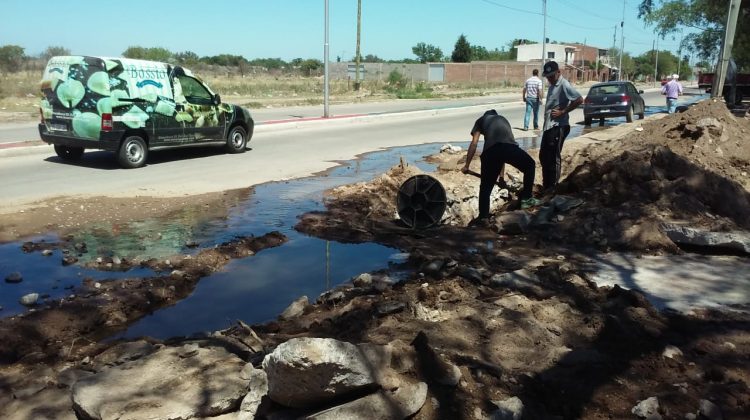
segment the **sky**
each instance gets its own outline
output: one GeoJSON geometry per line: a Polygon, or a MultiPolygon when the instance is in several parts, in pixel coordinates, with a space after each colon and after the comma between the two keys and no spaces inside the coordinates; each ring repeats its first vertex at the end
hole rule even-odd
{"type": "MultiPolygon", "coordinates": [[[[224,54],[241,55],[250,60],[257,58],[280,58],[287,61],[297,58],[324,58],[325,30],[325,0],[129,0],[117,2],[102,0],[0,0],[0,45],[20,45],[28,56],[38,55],[50,46],[63,46],[76,55],[119,56],[130,46],[162,47],[174,52],[192,51],[200,56],[224,54]]],[[[450,55],[460,34],[464,34],[471,45],[502,49],[513,39],[524,38],[541,42],[544,28],[542,0],[362,0],[361,55],[371,54],[387,60],[415,58],[411,48],[421,42],[439,47],[445,55],[450,55]]],[[[624,50],[636,56],[650,50],[656,37],[653,30],[636,17],[639,0],[547,0],[547,36],[551,41],[583,43],[601,48],[611,48],[617,26],[616,47],[620,47],[621,35],[619,25],[624,13],[624,50]]],[[[331,61],[352,59],[356,52],[357,0],[328,0],[329,20],[329,57],[331,61]]],[[[659,39],[659,49],[677,52],[679,39],[659,39]]]]}

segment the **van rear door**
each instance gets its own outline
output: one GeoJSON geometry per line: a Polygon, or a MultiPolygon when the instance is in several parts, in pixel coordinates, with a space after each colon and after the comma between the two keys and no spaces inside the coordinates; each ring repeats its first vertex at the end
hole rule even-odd
{"type": "Polygon", "coordinates": [[[102,120],[101,112],[98,108],[100,100],[109,96],[109,77],[104,60],[95,57],[75,56],[59,56],[50,59],[45,69],[41,83],[43,98],[41,104],[42,114],[47,131],[51,134],[68,137],[72,137],[94,141],[99,140],[102,120]]]}

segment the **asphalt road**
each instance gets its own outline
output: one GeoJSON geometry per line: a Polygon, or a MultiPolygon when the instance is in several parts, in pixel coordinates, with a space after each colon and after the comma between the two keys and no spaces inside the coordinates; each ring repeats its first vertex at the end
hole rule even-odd
{"type": "MultiPolygon", "coordinates": [[[[62,162],[47,145],[30,148],[24,153],[7,154],[8,150],[0,150],[0,198],[0,212],[12,211],[33,202],[59,196],[176,196],[241,188],[266,182],[297,178],[328,169],[341,161],[350,160],[361,154],[383,148],[428,143],[446,143],[467,142],[474,120],[490,107],[505,115],[516,129],[522,125],[524,109],[520,101],[484,103],[456,108],[443,107],[414,112],[385,113],[360,117],[310,121],[300,124],[268,124],[259,126],[246,153],[233,155],[223,153],[220,149],[206,148],[153,152],[146,167],[133,170],[119,169],[111,153],[98,151],[85,152],[81,161],[74,164],[62,162]]],[[[657,92],[645,93],[647,106],[664,106],[664,98],[657,92]]],[[[571,114],[571,121],[581,121],[583,117],[580,108],[571,114]]],[[[533,136],[533,132],[516,131],[516,137],[533,136]]]]}

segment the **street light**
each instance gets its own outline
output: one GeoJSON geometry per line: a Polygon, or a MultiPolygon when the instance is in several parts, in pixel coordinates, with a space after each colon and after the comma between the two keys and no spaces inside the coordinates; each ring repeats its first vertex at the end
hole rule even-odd
{"type": "Polygon", "coordinates": [[[324,0],[325,7],[324,38],[324,114],[324,118],[328,118],[329,116],[329,0],[324,0]]]}

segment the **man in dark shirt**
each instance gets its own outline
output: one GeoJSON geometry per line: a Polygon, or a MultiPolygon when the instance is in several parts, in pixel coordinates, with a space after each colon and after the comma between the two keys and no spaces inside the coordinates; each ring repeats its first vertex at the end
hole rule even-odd
{"type": "Polygon", "coordinates": [[[484,143],[481,155],[481,176],[479,196],[479,219],[488,219],[490,214],[489,207],[491,192],[506,162],[523,172],[523,188],[519,195],[522,209],[538,205],[539,201],[531,197],[535,174],[535,162],[524,150],[519,147],[514,138],[511,127],[507,119],[500,115],[494,110],[488,110],[475,123],[471,131],[472,139],[467,154],[466,163],[462,169],[462,173],[468,173],[470,164],[475,154],[480,135],[484,135],[484,143]]]}

